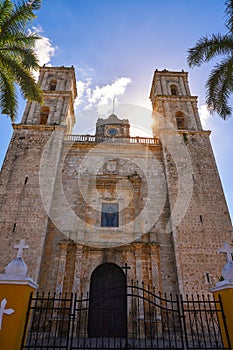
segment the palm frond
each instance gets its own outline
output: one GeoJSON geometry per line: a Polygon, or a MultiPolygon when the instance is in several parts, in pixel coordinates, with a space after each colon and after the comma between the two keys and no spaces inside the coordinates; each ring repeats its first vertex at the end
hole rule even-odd
{"type": "Polygon", "coordinates": [[[18,64],[22,64],[23,65],[25,69],[32,70],[38,70],[40,66],[39,67],[39,62],[37,57],[33,49],[30,49],[24,48],[20,46],[10,46],[0,49],[1,55],[0,54],[2,64],[4,64],[4,60],[8,63],[9,58],[17,60],[18,64]]]}
{"type": "Polygon", "coordinates": [[[6,55],[3,59],[0,51],[0,57],[1,67],[6,71],[8,76],[19,85],[22,95],[25,99],[36,101],[40,103],[42,102],[42,96],[40,87],[36,83],[31,71],[21,64],[23,63],[18,61],[11,57],[6,57],[6,55]]]}
{"type": "Polygon", "coordinates": [[[3,21],[2,29],[2,33],[10,33],[25,32],[27,25],[32,19],[36,17],[33,11],[33,10],[38,9],[41,2],[40,0],[30,1],[24,1],[22,0],[15,4],[15,5],[13,10],[11,11],[10,16],[6,17],[4,23],[3,21]]]}
{"type": "Polygon", "coordinates": [[[0,85],[0,108],[4,114],[9,115],[13,121],[15,119],[17,107],[17,97],[15,87],[15,85],[18,85],[24,98],[33,101],[42,102],[42,93],[32,74],[32,70],[37,70],[39,67],[39,63],[36,55],[33,50],[36,42],[40,37],[35,33],[28,32],[27,27],[29,21],[36,17],[33,11],[40,9],[41,4],[41,0],[18,0],[14,1],[10,0],[0,0],[0,85]]]}
{"type": "Polygon", "coordinates": [[[5,1],[0,2],[0,30],[1,34],[4,27],[5,22],[9,19],[13,11],[14,7],[12,2],[8,0],[3,0],[5,1]]]}
{"type": "Polygon", "coordinates": [[[233,67],[233,58],[232,55],[229,59],[224,59],[221,63],[216,65],[211,72],[206,84],[206,102],[208,107],[212,113],[217,112],[224,120],[231,116],[232,109],[228,102],[230,96],[233,91],[233,73],[232,75],[233,67]]]}
{"type": "Polygon", "coordinates": [[[210,38],[206,37],[204,37],[200,38],[196,45],[188,50],[188,54],[187,61],[189,66],[191,67],[196,66],[200,66],[203,62],[207,62],[217,55],[230,55],[233,50],[233,39],[230,35],[213,34],[210,38]]]}
{"type": "Polygon", "coordinates": [[[29,0],[31,1],[27,1],[27,6],[31,6],[32,8],[32,10],[39,10],[41,6],[41,0],[29,0]]]}
{"type": "Polygon", "coordinates": [[[230,33],[233,34],[233,0],[229,0],[225,1],[225,15],[226,19],[225,24],[230,33]]]}
{"type": "Polygon", "coordinates": [[[0,50],[4,50],[8,48],[10,44],[11,45],[18,46],[26,48],[32,48],[34,47],[37,40],[41,39],[42,38],[35,33],[31,33],[24,35],[26,34],[20,33],[16,33],[18,34],[0,35],[0,50]]]}
{"type": "Polygon", "coordinates": [[[25,51],[21,54],[22,61],[22,65],[27,69],[31,71],[31,70],[38,71],[40,67],[38,58],[34,51],[31,49],[29,49],[25,51]]]}
{"type": "Polygon", "coordinates": [[[18,106],[18,101],[17,96],[15,90],[14,82],[1,70],[0,73],[0,106],[2,113],[7,115],[10,116],[12,122],[16,121],[15,120],[18,106]]]}
{"type": "Polygon", "coordinates": [[[229,98],[233,91],[233,0],[225,0],[225,6],[226,26],[229,31],[226,35],[218,34],[214,34],[210,37],[206,36],[200,38],[194,47],[188,49],[187,64],[188,62],[189,67],[200,66],[203,62],[207,62],[218,55],[222,55],[226,57],[223,60],[213,68],[206,83],[206,103],[211,112],[217,112],[224,120],[231,115],[232,109],[229,103],[229,98]]]}

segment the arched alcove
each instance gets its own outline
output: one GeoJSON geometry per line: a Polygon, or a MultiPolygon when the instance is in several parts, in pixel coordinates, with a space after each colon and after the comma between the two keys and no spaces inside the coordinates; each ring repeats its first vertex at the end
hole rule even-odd
{"type": "Polygon", "coordinates": [[[171,95],[178,95],[178,90],[176,85],[174,84],[173,83],[170,87],[171,91],[171,95]]]}
{"type": "Polygon", "coordinates": [[[177,128],[180,129],[185,129],[185,118],[184,113],[179,111],[180,112],[176,112],[175,116],[176,118],[177,128]]]}
{"type": "Polygon", "coordinates": [[[42,108],[41,106],[40,113],[40,125],[46,125],[47,123],[48,118],[50,110],[51,109],[47,106],[43,106],[42,108]]]}
{"type": "Polygon", "coordinates": [[[57,80],[51,80],[49,84],[49,91],[55,91],[56,89],[57,84],[57,80]]]}

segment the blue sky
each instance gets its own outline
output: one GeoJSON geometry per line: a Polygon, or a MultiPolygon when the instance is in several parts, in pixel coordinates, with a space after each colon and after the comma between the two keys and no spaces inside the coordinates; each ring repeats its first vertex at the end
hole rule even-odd
{"type": "MultiPolygon", "coordinates": [[[[116,112],[120,118],[129,118],[131,123],[138,126],[139,130],[147,129],[149,133],[152,122],[150,118],[151,107],[149,97],[154,69],[184,70],[189,72],[189,81],[192,95],[198,96],[198,104],[204,128],[212,131],[211,140],[225,193],[231,214],[233,218],[233,186],[231,172],[233,165],[233,144],[232,140],[233,130],[233,117],[227,121],[222,121],[217,115],[208,116],[205,109],[205,82],[214,63],[204,64],[200,68],[189,69],[186,62],[187,50],[194,45],[201,36],[218,32],[225,33],[224,18],[224,0],[97,0],[42,0],[42,7],[37,13],[37,17],[32,24],[43,38],[38,43],[37,50],[41,64],[56,66],[75,66],[79,97],[75,105],[76,117],[77,121],[75,126],[74,133],[81,133],[93,130],[96,116],[86,112],[86,107],[93,108],[105,104],[106,108],[101,110],[102,116],[106,118],[112,107],[112,98],[116,96],[116,112]],[[139,117],[142,110],[146,111],[146,117],[139,117]],[[131,115],[126,115],[127,110],[131,110],[131,115]],[[135,106],[130,109],[126,106],[135,106]]],[[[1,116],[0,141],[0,164],[2,163],[12,132],[10,120],[6,116],[1,116]]],[[[25,105],[24,101],[20,100],[19,112],[17,122],[20,122],[25,105]]]]}

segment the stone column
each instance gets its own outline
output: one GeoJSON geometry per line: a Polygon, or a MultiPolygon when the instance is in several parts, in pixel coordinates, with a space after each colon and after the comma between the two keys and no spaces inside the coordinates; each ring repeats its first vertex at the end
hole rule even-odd
{"type": "Polygon", "coordinates": [[[27,276],[27,266],[22,257],[22,250],[29,247],[24,245],[24,241],[23,239],[19,245],[14,247],[19,250],[17,257],[8,264],[5,269],[5,274],[0,274],[0,349],[5,350],[20,350],[23,336],[26,319],[26,314],[28,309],[28,305],[31,293],[35,291],[38,286],[31,278],[27,276]]]}
{"type": "Polygon", "coordinates": [[[142,254],[143,256],[142,249],[142,243],[134,243],[135,251],[135,273],[136,279],[139,283],[140,285],[143,281],[143,277],[142,264],[142,254]]]}
{"type": "Polygon", "coordinates": [[[154,287],[156,291],[157,294],[159,291],[162,292],[162,285],[160,269],[160,263],[159,250],[159,246],[155,243],[150,243],[151,251],[151,265],[152,271],[151,270],[152,279],[152,287],[154,287]]]}
{"type": "Polygon", "coordinates": [[[68,241],[62,241],[60,242],[59,243],[60,253],[59,260],[58,273],[57,278],[56,289],[56,293],[60,294],[63,290],[64,279],[65,275],[66,261],[67,251],[68,241]]]}
{"type": "Polygon", "coordinates": [[[210,290],[214,295],[215,300],[219,300],[221,298],[225,319],[225,321],[220,313],[219,321],[224,347],[227,348],[230,344],[230,348],[233,349],[233,265],[232,256],[233,250],[228,244],[224,243],[224,247],[218,250],[221,253],[225,253],[227,256],[227,263],[223,267],[222,271],[222,275],[223,281],[217,283],[215,287],[210,290]]]}
{"type": "Polygon", "coordinates": [[[77,246],[75,256],[75,267],[74,272],[73,289],[73,293],[79,293],[80,291],[80,280],[82,265],[82,257],[83,253],[82,250],[82,246],[77,244],[77,246]]]}
{"type": "MultiPolygon", "coordinates": [[[[136,279],[139,283],[140,288],[141,286],[141,285],[143,281],[143,271],[142,266],[143,254],[142,249],[143,243],[134,243],[135,251],[135,259],[136,279]]],[[[143,335],[144,333],[144,312],[143,301],[140,297],[137,307],[138,308],[137,312],[138,322],[140,329],[140,334],[143,335]]]]}

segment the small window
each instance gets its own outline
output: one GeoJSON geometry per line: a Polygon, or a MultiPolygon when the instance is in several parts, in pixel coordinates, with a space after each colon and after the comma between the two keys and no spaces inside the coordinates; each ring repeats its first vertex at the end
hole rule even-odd
{"type": "Polygon", "coordinates": [[[51,80],[50,83],[49,90],[51,91],[55,91],[56,90],[57,82],[56,80],[51,80]]]}
{"type": "Polygon", "coordinates": [[[41,106],[40,113],[40,125],[46,125],[47,123],[48,118],[50,110],[49,107],[43,106],[42,108],[41,106]]]}
{"type": "Polygon", "coordinates": [[[101,221],[101,226],[104,227],[118,227],[119,225],[119,204],[117,203],[104,203],[102,204],[101,221]]]}
{"type": "Polygon", "coordinates": [[[177,86],[175,85],[171,85],[170,90],[171,88],[171,95],[178,95],[178,93],[177,86]]]}
{"type": "Polygon", "coordinates": [[[180,129],[185,129],[185,118],[183,113],[181,112],[177,112],[176,114],[176,118],[177,128],[180,129]]]}

